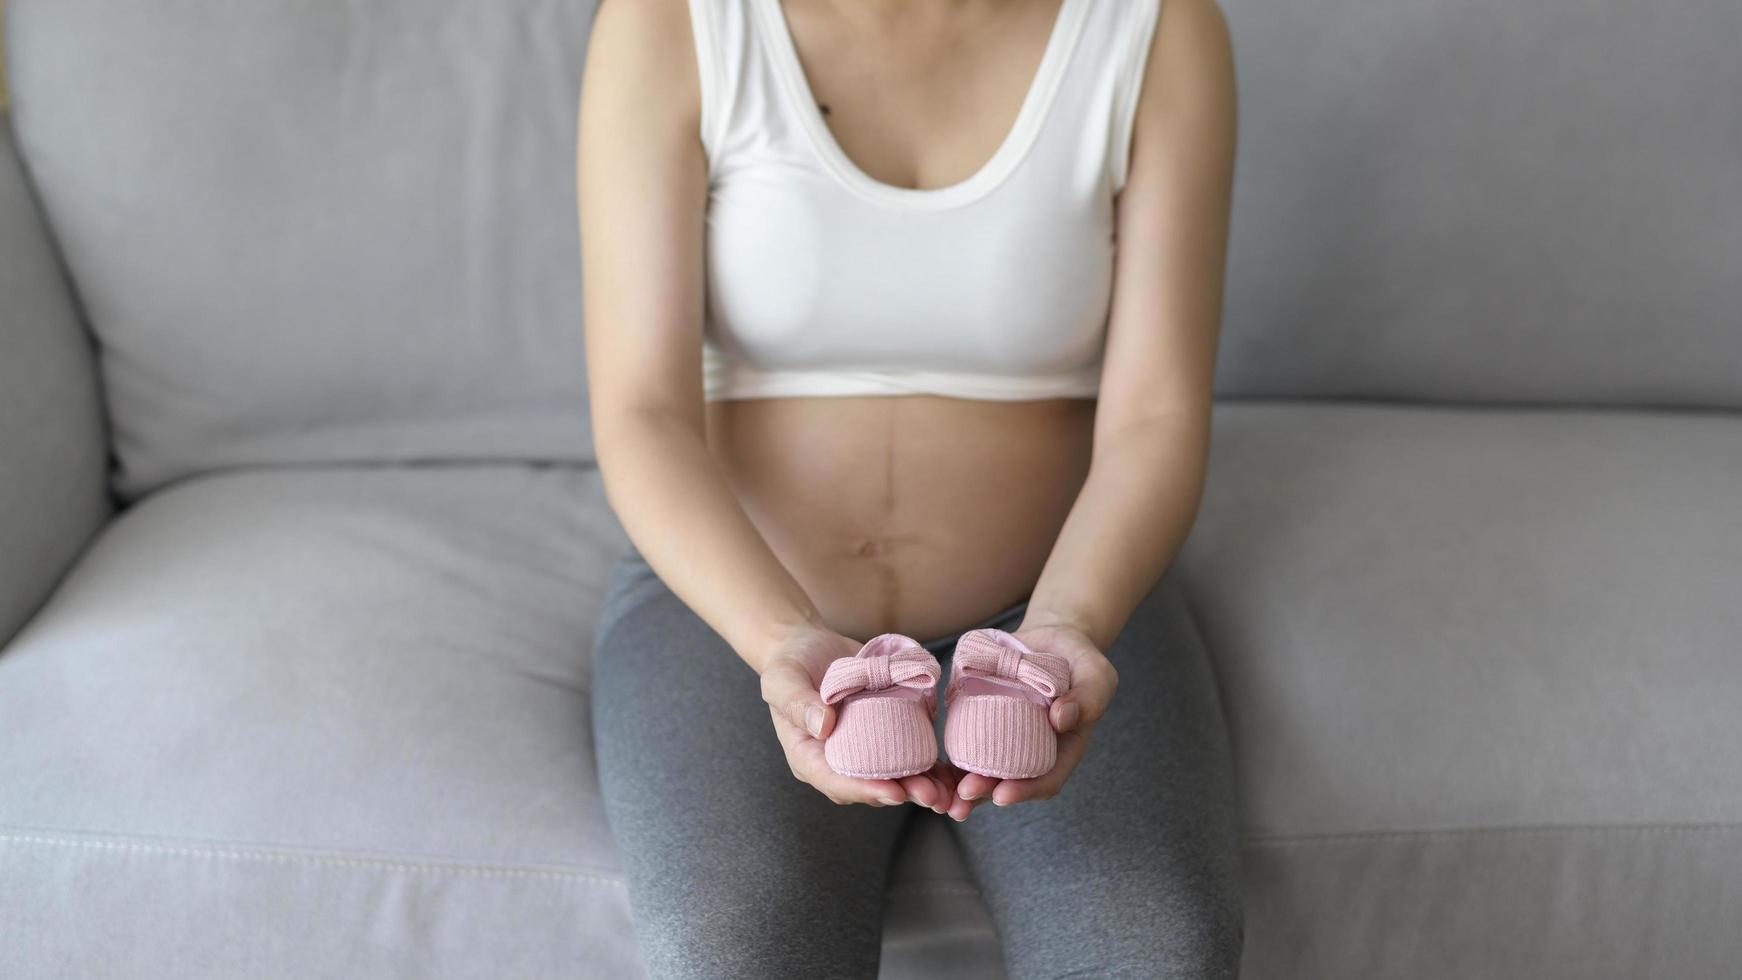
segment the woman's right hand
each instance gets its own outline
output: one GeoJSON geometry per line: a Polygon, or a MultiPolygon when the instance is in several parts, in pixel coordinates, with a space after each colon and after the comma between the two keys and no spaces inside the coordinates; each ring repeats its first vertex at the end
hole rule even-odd
{"type": "Polygon", "coordinates": [[[933,772],[895,779],[858,779],[836,773],[825,760],[823,742],[832,730],[836,717],[835,707],[824,703],[818,689],[829,664],[838,658],[854,656],[864,644],[820,626],[795,627],[765,658],[761,674],[761,690],[793,775],[838,804],[897,805],[911,801],[944,815],[954,801],[951,785],[938,766],[933,772]]]}

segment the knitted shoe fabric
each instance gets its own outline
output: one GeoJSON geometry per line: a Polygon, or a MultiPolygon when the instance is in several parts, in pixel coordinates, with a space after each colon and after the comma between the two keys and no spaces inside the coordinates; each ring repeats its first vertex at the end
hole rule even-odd
{"type": "Polygon", "coordinates": [[[917,640],[899,633],[883,633],[867,641],[855,656],[837,659],[829,665],[819,690],[825,703],[837,705],[836,724],[824,744],[825,761],[838,773],[859,778],[890,779],[925,772],[938,762],[938,748],[933,722],[936,708],[935,687],[942,671],[939,662],[917,640]]]}
{"type": "Polygon", "coordinates": [[[1003,779],[1034,778],[1052,770],[1057,758],[1057,737],[1047,717],[1052,700],[1069,690],[1071,673],[1068,659],[1031,649],[1011,633],[995,628],[980,628],[963,633],[954,649],[952,675],[945,693],[945,752],[951,763],[964,770],[1003,779]]]}

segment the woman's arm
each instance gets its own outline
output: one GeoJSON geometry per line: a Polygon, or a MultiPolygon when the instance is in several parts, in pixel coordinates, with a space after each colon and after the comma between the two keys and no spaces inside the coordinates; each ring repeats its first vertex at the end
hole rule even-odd
{"type": "Polygon", "coordinates": [[[1237,122],[1231,43],[1216,0],[1165,0],[1139,108],[1129,180],[1117,203],[1118,255],[1090,472],[1033,593],[1029,621],[1071,623],[1104,648],[1119,634],[1131,612],[1170,565],[1190,528],[1201,496],[1209,444],[1214,364],[1222,305],[1237,122]]]}
{"type": "Polygon", "coordinates": [[[700,377],[707,163],[698,133],[700,103],[685,0],[608,0],[599,7],[590,38],[580,99],[577,164],[587,367],[594,441],[607,498],[632,541],[664,582],[760,673],[765,658],[793,628],[821,625],[817,609],[753,525],[707,449],[700,377]]]}
{"type": "Polygon", "coordinates": [[[1165,0],[1146,68],[1134,131],[1129,179],[1117,202],[1118,246],[1114,296],[1097,410],[1091,468],[1032,594],[1022,626],[1043,650],[1073,651],[1073,690],[1053,703],[1052,722],[1061,735],[1059,765],[1039,779],[1007,781],[965,776],[959,787],[964,798],[992,796],[999,803],[1048,797],[1060,788],[1082,754],[1087,737],[1111,699],[1118,676],[1100,653],[1121,633],[1128,618],[1173,561],[1195,517],[1204,481],[1209,444],[1214,362],[1221,314],[1237,126],[1233,54],[1226,23],[1215,0],[1165,0]]]}
{"type": "Polygon", "coordinates": [[[838,803],[899,804],[910,800],[943,811],[953,800],[948,784],[925,774],[894,781],[855,779],[837,774],[827,766],[821,747],[836,715],[816,689],[830,660],[855,654],[860,644],[827,627],[809,596],[778,559],[742,507],[707,447],[701,369],[708,161],[700,141],[697,66],[686,0],[604,0],[595,15],[582,82],[578,124],[577,169],[587,367],[594,443],[608,501],[634,544],[671,591],[714,629],[761,678],[761,692],[794,775],[838,803]]]}

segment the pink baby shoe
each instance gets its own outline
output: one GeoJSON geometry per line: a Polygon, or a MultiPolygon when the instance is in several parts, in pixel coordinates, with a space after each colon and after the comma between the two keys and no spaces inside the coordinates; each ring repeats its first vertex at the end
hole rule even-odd
{"type": "Polygon", "coordinates": [[[883,633],[867,641],[855,656],[837,659],[830,664],[819,689],[825,703],[838,705],[836,724],[824,744],[825,760],[837,773],[858,778],[891,779],[921,773],[935,766],[939,756],[932,719],[936,716],[935,688],[942,666],[921,643],[900,633],[883,633]]]}
{"type": "Polygon", "coordinates": [[[952,675],[945,692],[945,750],[950,761],[960,769],[1006,780],[1037,777],[1051,770],[1057,759],[1057,737],[1048,720],[1050,704],[1070,688],[1070,663],[1062,656],[1033,650],[1008,631],[982,627],[961,634],[954,649],[952,675]]]}

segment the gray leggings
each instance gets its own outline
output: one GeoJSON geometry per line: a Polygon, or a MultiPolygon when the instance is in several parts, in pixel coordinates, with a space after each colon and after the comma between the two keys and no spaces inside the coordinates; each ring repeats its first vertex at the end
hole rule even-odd
{"type": "MultiPolygon", "coordinates": [[[[681,601],[633,548],[615,564],[594,640],[593,712],[599,773],[607,817],[624,862],[634,926],[650,973],[657,978],[751,979],[877,976],[885,885],[894,846],[909,818],[946,819],[917,806],[839,806],[791,775],[760,694],[759,680],[723,639],[681,601]]],[[[1244,924],[1228,742],[1211,666],[1172,577],[1162,576],[1106,653],[1118,672],[1121,686],[1074,774],[1055,798],[1000,808],[985,803],[954,828],[998,930],[1009,977],[1236,978],[1244,924]]],[[[978,626],[1019,627],[1026,600],[983,622],[923,642],[945,666],[958,633],[978,626]]]]}

